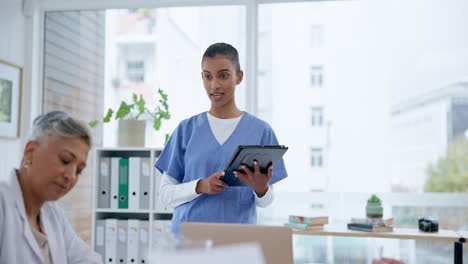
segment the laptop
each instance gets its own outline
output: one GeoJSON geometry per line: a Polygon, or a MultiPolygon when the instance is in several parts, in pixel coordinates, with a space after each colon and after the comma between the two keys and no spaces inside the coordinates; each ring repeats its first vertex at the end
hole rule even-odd
{"type": "Polygon", "coordinates": [[[195,223],[181,223],[181,234],[185,237],[197,240],[208,239],[213,241],[213,247],[218,246],[251,242],[256,242],[260,244],[267,264],[293,264],[292,235],[292,229],[288,227],[276,226],[263,226],[257,225],[235,224],[195,223]]]}

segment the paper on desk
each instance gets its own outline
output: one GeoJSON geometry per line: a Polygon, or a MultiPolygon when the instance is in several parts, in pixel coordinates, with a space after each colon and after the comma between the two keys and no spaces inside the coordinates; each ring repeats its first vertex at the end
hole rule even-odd
{"type": "Polygon", "coordinates": [[[153,252],[150,254],[149,261],[150,264],[161,264],[165,263],[178,264],[217,264],[221,263],[226,264],[265,264],[265,263],[261,247],[258,243],[243,243],[228,246],[216,247],[209,249],[191,249],[172,252],[153,252]]]}

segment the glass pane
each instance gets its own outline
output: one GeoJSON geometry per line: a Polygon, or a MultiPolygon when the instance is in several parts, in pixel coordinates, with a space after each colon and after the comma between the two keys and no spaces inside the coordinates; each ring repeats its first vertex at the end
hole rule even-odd
{"type": "Polygon", "coordinates": [[[299,191],[320,190],[324,191],[421,192],[468,192],[468,169],[466,165],[468,128],[468,18],[465,14],[468,10],[468,2],[460,0],[400,1],[332,1],[259,5],[259,29],[258,64],[259,92],[258,109],[260,117],[269,121],[282,143],[291,148],[285,158],[290,175],[300,175],[300,177],[291,177],[277,187],[282,190],[299,191]],[[312,174],[312,166],[304,167],[311,146],[319,146],[324,149],[326,167],[312,174]],[[316,126],[310,121],[309,108],[318,104],[325,108],[323,126],[316,126]]]}
{"type": "MultiPolygon", "coordinates": [[[[106,61],[105,98],[104,109],[117,107],[121,100],[131,101],[132,93],[142,94],[152,109],[160,98],[156,90],[161,89],[168,94],[168,103],[171,116],[169,121],[163,120],[161,130],[157,132],[153,129],[153,124],[148,122],[146,128],[146,147],[162,147],[165,139],[165,134],[173,131],[180,121],[198,113],[209,110],[210,105],[203,86],[201,76],[201,56],[208,46],[216,42],[228,42],[238,49],[242,68],[245,66],[245,12],[244,7],[234,6],[211,6],[209,7],[193,7],[153,9],[143,8],[128,10],[106,10],[106,61]]],[[[104,146],[117,146],[117,121],[104,125],[104,146]]],[[[245,90],[242,83],[235,92],[238,105],[241,109],[245,109],[245,90]]]]}
{"type": "MultiPolygon", "coordinates": [[[[280,225],[285,223],[289,214],[329,216],[332,226],[345,226],[351,217],[364,217],[366,202],[372,193],[378,193],[383,202],[385,218],[394,217],[396,228],[417,228],[417,218],[429,215],[439,221],[439,228],[453,230],[468,229],[468,168],[466,160],[468,156],[468,80],[468,3],[462,0],[374,1],[350,1],[319,1],[299,3],[263,4],[259,7],[258,51],[259,93],[258,106],[259,116],[271,124],[281,143],[289,147],[285,160],[289,177],[275,186],[275,204],[267,208],[258,210],[259,223],[280,225]],[[317,126],[318,120],[310,117],[310,109],[315,106],[323,107],[321,126],[317,126]],[[322,149],[320,153],[314,152],[314,148],[322,149]]],[[[294,241],[295,263],[370,263],[381,255],[402,260],[406,263],[453,263],[453,243],[412,240],[305,236],[296,236],[294,241]]]]}

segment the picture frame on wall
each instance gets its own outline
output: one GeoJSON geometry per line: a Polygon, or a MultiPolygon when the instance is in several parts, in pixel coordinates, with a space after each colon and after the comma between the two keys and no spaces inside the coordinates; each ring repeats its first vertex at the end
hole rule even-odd
{"type": "Polygon", "coordinates": [[[0,138],[18,138],[19,136],[21,113],[20,115],[21,105],[21,96],[23,81],[23,69],[22,67],[0,59],[0,138]]]}

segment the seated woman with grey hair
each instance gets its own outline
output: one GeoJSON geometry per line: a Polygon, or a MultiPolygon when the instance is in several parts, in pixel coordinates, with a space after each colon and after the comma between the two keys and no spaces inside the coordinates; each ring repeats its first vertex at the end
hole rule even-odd
{"type": "Polygon", "coordinates": [[[56,264],[73,263],[102,263],[100,257],[82,240],[78,237],[67,220],[63,212],[54,201],[58,200],[70,191],[75,185],[80,175],[85,168],[87,159],[91,146],[91,136],[86,124],[61,111],[52,111],[36,118],[33,123],[32,132],[25,146],[20,168],[11,171],[9,181],[4,183],[0,184],[0,263],[52,263],[56,264]]]}

